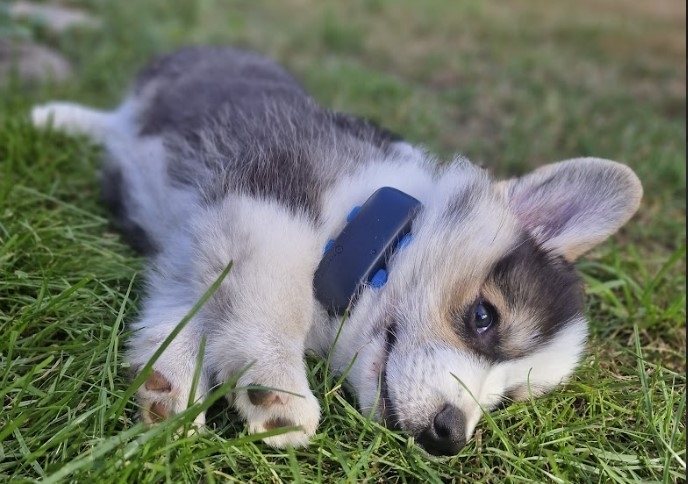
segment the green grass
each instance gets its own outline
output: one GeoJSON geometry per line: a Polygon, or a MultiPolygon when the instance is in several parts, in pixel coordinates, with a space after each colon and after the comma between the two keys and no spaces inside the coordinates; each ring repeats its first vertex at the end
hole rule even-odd
{"type": "Polygon", "coordinates": [[[314,0],[170,2],[166,0],[102,2],[77,2],[105,21],[101,31],[76,30],[57,36],[38,26],[19,30],[59,49],[75,62],[77,77],[62,86],[0,86],[0,481],[25,482],[160,482],[288,481],[409,482],[686,482],[685,198],[685,6],[679,1],[612,0],[493,2],[438,0],[361,0],[328,3],[314,0]],[[430,459],[404,436],[387,431],[359,414],[322,361],[311,359],[312,387],[323,405],[323,419],[310,448],[278,452],[256,441],[216,393],[209,432],[183,437],[174,434],[180,423],[190,422],[198,407],[150,430],[136,424],[131,382],[121,354],[127,337],[126,322],[135,316],[141,291],[140,262],[112,230],[100,201],[96,177],[98,150],[81,140],[31,129],[25,115],[32,104],[61,97],[99,106],[115,106],[135,70],[151,55],[185,43],[234,43],[267,53],[289,67],[324,105],[368,116],[446,157],[457,151],[505,176],[548,162],[586,154],[615,159],[634,167],[647,191],[640,212],[616,237],[593,252],[579,266],[586,280],[592,336],[588,355],[568,386],[535,401],[517,404],[483,418],[473,439],[456,458],[430,459]]]}

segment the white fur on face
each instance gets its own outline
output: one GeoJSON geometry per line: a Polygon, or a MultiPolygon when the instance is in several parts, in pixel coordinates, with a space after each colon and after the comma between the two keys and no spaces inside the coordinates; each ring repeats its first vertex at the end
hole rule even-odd
{"type": "Polygon", "coordinates": [[[418,348],[409,337],[400,336],[397,349],[390,354],[386,372],[387,386],[395,418],[403,429],[416,433],[431,423],[435,414],[447,403],[453,404],[464,413],[466,420],[466,439],[470,438],[483,413],[492,409],[500,403],[506,395],[519,400],[545,393],[568,379],[583,353],[587,332],[587,323],[583,318],[572,322],[548,344],[531,355],[519,359],[493,364],[473,353],[463,351],[439,341],[418,348]]]}

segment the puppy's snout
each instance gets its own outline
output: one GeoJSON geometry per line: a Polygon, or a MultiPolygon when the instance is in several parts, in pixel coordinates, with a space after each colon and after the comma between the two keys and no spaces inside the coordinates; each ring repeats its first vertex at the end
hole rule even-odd
{"type": "Polygon", "coordinates": [[[455,455],[466,443],[465,416],[456,406],[447,403],[434,417],[431,425],[424,429],[418,437],[419,444],[429,453],[435,455],[455,455]]]}

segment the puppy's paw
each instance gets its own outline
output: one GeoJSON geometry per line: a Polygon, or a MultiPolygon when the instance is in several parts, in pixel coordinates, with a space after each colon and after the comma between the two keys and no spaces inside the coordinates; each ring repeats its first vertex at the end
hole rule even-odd
{"type": "MultiPolygon", "coordinates": [[[[151,426],[185,410],[189,405],[190,401],[191,385],[177,384],[172,383],[173,378],[166,377],[159,370],[154,370],[143,384],[137,391],[136,397],[140,407],[140,417],[143,422],[151,426]]],[[[200,429],[205,425],[205,415],[202,411],[194,420],[194,426],[200,429]]],[[[203,395],[197,390],[195,400],[191,400],[191,404],[202,399],[203,395]]]]}
{"type": "Polygon", "coordinates": [[[64,123],[68,115],[69,108],[65,107],[64,103],[54,102],[35,106],[31,109],[31,120],[33,125],[38,128],[46,128],[52,121],[56,127],[64,123]]]}
{"type": "MultiPolygon", "coordinates": [[[[201,401],[207,394],[209,390],[209,378],[205,369],[200,369],[196,383],[195,393],[192,395],[196,370],[196,357],[191,350],[176,342],[167,348],[153,364],[153,370],[144,382],[137,390],[136,397],[140,407],[140,419],[148,425],[159,422],[183,411],[192,404],[201,401]]],[[[135,373],[139,372],[152,356],[157,345],[153,345],[144,337],[135,338],[128,354],[131,366],[135,373]]],[[[194,426],[201,428],[205,423],[205,413],[200,413],[194,420],[194,426]]]]}
{"type": "Polygon", "coordinates": [[[290,445],[296,447],[308,445],[310,437],[314,435],[318,425],[320,414],[319,403],[309,388],[304,369],[299,368],[302,374],[295,378],[284,378],[284,369],[279,369],[273,379],[265,376],[265,372],[258,372],[252,367],[240,378],[238,387],[234,400],[234,405],[247,422],[251,433],[259,433],[286,427],[299,427],[285,433],[263,439],[267,444],[273,447],[282,448],[290,445]]]}
{"type": "Polygon", "coordinates": [[[34,106],[31,111],[30,116],[32,124],[37,128],[44,129],[51,125],[57,130],[73,135],[82,134],[91,136],[97,139],[101,136],[109,118],[105,113],[81,106],[77,104],[64,102],[51,102],[41,105],[34,106]]]}
{"type": "Polygon", "coordinates": [[[51,114],[51,110],[48,103],[43,105],[39,105],[32,107],[30,115],[31,121],[34,127],[41,128],[45,128],[49,123],[51,118],[55,116],[51,114]]]}

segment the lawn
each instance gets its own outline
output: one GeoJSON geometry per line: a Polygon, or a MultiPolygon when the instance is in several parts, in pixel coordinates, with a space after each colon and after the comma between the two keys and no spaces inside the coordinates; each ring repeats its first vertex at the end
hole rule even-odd
{"type": "Polygon", "coordinates": [[[558,1],[352,0],[345,2],[309,0],[173,2],[166,0],[128,2],[70,1],[102,21],[98,29],[78,28],[57,34],[34,20],[0,29],[0,35],[20,35],[56,48],[73,62],[75,74],[69,82],[34,85],[0,82],[0,481],[91,482],[334,482],[685,482],[686,436],[686,224],[686,4],[678,0],[572,0],[558,1]],[[116,105],[134,73],[151,55],[188,43],[232,43],[268,54],[287,66],[323,105],[369,117],[446,158],[457,152],[503,176],[517,174],[547,162],[589,155],[619,160],[634,168],[643,182],[646,194],[639,212],[619,234],[587,256],[579,265],[585,279],[592,336],[587,357],[569,384],[541,399],[513,405],[483,418],[474,439],[453,459],[431,459],[406,437],[386,430],[357,414],[336,376],[328,373],[322,361],[309,359],[313,387],[324,411],[318,433],[307,449],[276,451],[255,440],[215,393],[209,432],[181,437],[173,431],[197,409],[149,430],[137,423],[129,374],[122,357],[129,319],[135,316],[142,288],[141,261],[120,239],[100,202],[97,178],[98,148],[53,132],[36,132],[27,121],[30,105],[59,97],[108,108],[116,105]]]}

